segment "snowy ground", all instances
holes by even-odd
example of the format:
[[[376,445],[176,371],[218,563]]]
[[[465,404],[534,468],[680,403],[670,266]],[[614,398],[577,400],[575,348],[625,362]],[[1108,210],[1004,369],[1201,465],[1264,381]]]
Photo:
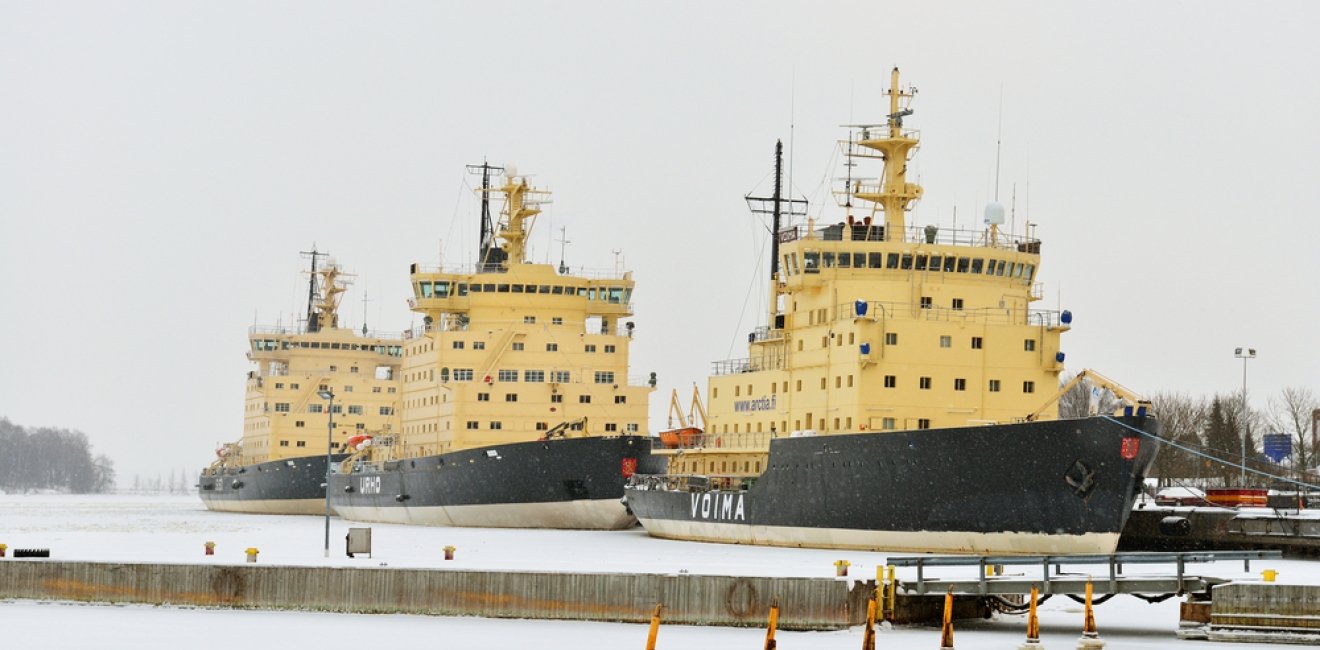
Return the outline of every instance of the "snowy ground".
[[[349,559],[343,552],[346,529],[360,524],[331,519],[331,558],[325,559],[323,518],[240,515],[208,512],[194,496],[32,496],[0,495],[0,542],[10,547],[51,548],[53,559],[90,561],[243,563],[246,547],[260,548],[260,564],[411,567],[600,572],[708,573],[725,575],[832,576],[836,559],[851,561],[853,579],[869,579],[886,556],[878,553],[768,548],[677,542],[649,538],[640,529],[614,532],[521,531],[373,525],[374,558]],[[231,639],[240,630],[245,644],[258,648],[321,641],[340,644],[369,639],[373,646],[431,638],[446,648],[645,646],[645,625],[408,616],[243,611],[0,601],[0,621],[9,648],[71,648],[132,642],[133,648],[173,648],[215,635]],[[1160,648],[1191,644],[1174,638],[1178,615],[1177,598],[1155,605],[1122,595],[1097,608],[1097,621],[1109,648]],[[663,626],[657,647],[761,647],[763,630]],[[1252,563],[1252,574],[1245,574],[1240,561],[1193,566],[1189,572],[1235,579],[1259,579],[1262,569],[1277,569],[1280,582],[1320,584],[1320,563],[1284,560]],[[1023,616],[999,616],[996,620],[959,623],[955,639],[958,649],[1014,648],[1023,637]],[[1073,648],[1081,626],[1081,606],[1058,597],[1042,606],[1042,634],[1046,647]],[[778,633],[780,648],[859,648],[861,629],[826,633]],[[883,630],[877,647],[938,647],[938,630],[919,628]],[[1170,566],[1128,567],[1127,574],[1170,572]],[[975,569],[939,568],[938,576],[974,575]],[[445,545],[458,547],[456,561],[442,561]],[[1213,644],[1213,648],[1267,648],[1261,644]],[[217,556],[205,557],[204,542],[217,542]]]

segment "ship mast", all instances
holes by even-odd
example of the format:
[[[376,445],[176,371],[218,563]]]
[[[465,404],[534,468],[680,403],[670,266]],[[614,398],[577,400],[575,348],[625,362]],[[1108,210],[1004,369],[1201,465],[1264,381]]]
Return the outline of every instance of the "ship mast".
[[[774,317],[777,313],[777,300],[779,292],[779,272],[781,232],[783,228],[782,222],[785,216],[791,217],[805,215],[805,199],[783,199],[783,149],[781,140],[777,140],[775,147],[775,164],[773,193],[771,197],[762,197],[744,196],[753,214],[770,214],[772,218],[771,233],[771,245],[772,251],[770,263],[771,301],[769,308],[772,328],[777,328]],[[787,215],[784,213],[787,206]]]
[[[907,161],[920,142],[916,130],[903,130],[902,118],[914,113],[908,106],[917,89],[899,90],[899,69],[894,67],[891,74],[891,87],[887,92],[890,102],[884,134],[877,137],[864,127],[857,145],[875,151],[885,164],[880,181],[874,184],[854,181],[849,189],[851,196],[870,202],[885,213],[885,241],[905,241],[905,212],[924,193],[920,185],[906,181]],[[877,154],[855,153],[857,157],[877,157]]]
[[[492,172],[497,174],[505,172],[502,167],[492,166],[485,161],[479,165],[467,165],[468,172],[474,174],[480,173],[482,178],[481,193],[481,209],[478,271],[495,270],[503,260],[499,258],[501,252],[495,242],[495,232],[491,217],[489,199]]]
[[[526,246],[528,237],[536,216],[541,212],[540,206],[548,201],[545,197],[549,192],[531,188],[524,177],[519,177],[511,167],[505,170],[506,181],[502,187],[483,191],[483,195],[493,191],[498,191],[505,195],[505,203],[501,211],[501,218],[495,237],[505,242],[501,248],[504,255],[501,266],[505,271],[510,264],[526,264]]]
[[[309,288],[306,319],[306,331],[311,334],[320,331],[321,327],[317,312],[317,306],[321,300],[318,290],[318,281],[317,261],[318,257],[324,257],[328,254],[318,252],[314,244],[312,252],[302,251],[300,254],[311,259],[311,269],[309,275]]]

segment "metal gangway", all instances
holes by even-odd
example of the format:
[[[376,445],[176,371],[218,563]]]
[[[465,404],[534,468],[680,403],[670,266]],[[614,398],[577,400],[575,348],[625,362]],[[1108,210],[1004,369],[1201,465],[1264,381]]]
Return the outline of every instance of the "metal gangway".
[[[896,567],[916,567],[916,581],[898,580],[898,587],[906,593],[918,595],[952,593],[956,595],[993,596],[1029,593],[1034,585],[1043,594],[1085,594],[1087,582],[1092,583],[1095,591],[1111,595],[1128,593],[1151,601],[1149,594],[1179,595],[1208,592],[1211,587],[1230,581],[1222,578],[1186,574],[1186,565],[1241,560],[1245,571],[1250,571],[1251,560],[1269,560],[1282,558],[1282,552],[1277,550],[1254,551],[1216,551],[1169,553],[1129,552],[1106,555],[1016,556],[918,556],[889,558],[887,564]],[[978,566],[978,577],[935,578],[926,576],[926,570],[935,567],[963,567]],[[1147,565],[1170,564],[1176,566],[1173,574],[1151,575],[1123,575],[1124,565]],[[1041,569],[1039,576],[1003,574],[1004,566],[1035,566]],[[1063,571],[1070,566],[1093,568],[1097,565],[1107,566],[1107,575],[1084,571]]]

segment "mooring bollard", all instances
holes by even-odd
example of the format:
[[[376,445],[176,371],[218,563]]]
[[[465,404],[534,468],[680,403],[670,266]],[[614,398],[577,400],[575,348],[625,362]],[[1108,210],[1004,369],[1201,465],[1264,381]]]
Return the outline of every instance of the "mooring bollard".
[[[456,547],[452,546],[445,546],[443,550],[444,552],[444,560],[453,560]]]
[[[246,549],[246,557],[248,563],[256,563],[259,551],[256,547],[251,547]]]
[[[0,543],[0,557],[5,557],[7,548],[8,548],[6,544],[4,544]]]
[[[847,576],[848,570],[850,563],[848,560],[841,560],[834,561],[834,565],[836,569],[836,577],[842,577]]]
[[[1278,571],[1271,569],[1267,569],[1262,572],[1262,577],[1264,582],[1275,582],[1278,575]],[[0,550],[0,556],[3,556],[3,552],[4,551]],[[4,545],[0,545],[1,548]]]
[[[204,554],[207,556],[213,556],[216,544],[215,542],[211,541],[207,541],[204,545],[205,550]]]

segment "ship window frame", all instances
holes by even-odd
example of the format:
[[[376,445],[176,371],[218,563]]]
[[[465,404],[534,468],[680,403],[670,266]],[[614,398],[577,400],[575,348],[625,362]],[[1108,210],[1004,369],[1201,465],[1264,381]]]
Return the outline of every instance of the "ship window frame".
[[[969,269],[970,263],[970,259],[966,257],[961,257],[961,256],[957,258],[957,267],[956,271],[959,273],[967,273]]]
[[[852,254],[848,252],[842,252],[837,254],[837,268],[845,268],[852,269]]]
[[[1001,259],[997,261],[995,274],[997,277],[1001,277],[1005,275],[1005,270],[1007,266],[1006,260]]]
[[[875,269],[883,268],[883,254],[879,252],[871,252],[867,254],[867,264],[868,268]]]
[[[518,402],[518,393],[505,393],[505,403],[512,402]]]
[[[545,383],[545,370],[524,370],[523,373],[525,383]]]
[[[955,272],[957,257],[950,255],[945,255],[944,258],[943,271],[947,273]]]
[[[428,299],[433,297],[432,288],[432,283],[428,281],[420,281],[418,284],[418,295],[423,299]]]
[[[931,254],[929,259],[928,270],[937,272],[942,270],[942,264],[943,254]]]
[[[983,274],[984,264],[984,258],[972,258],[971,261],[970,272],[973,274]]]
[[[1025,380],[1023,383],[1023,393],[1035,393],[1035,382],[1030,380]]]
[[[555,295],[563,295],[563,291],[564,287],[560,285],[552,285],[550,294]]]
[[[932,384],[932,378],[928,376],[924,376],[919,378],[919,390],[931,390]]]
[[[940,335],[939,342],[939,347],[942,349],[950,349],[952,346],[952,337],[949,335]]]
[[[465,426],[467,430],[479,430],[479,421],[466,421]]]
[[[884,375],[884,388],[897,388],[897,375]]]
[[[510,284],[510,293],[524,293],[524,285],[520,284]]]
[[[1032,352],[1036,351],[1036,347],[1037,341],[1033,337],[1028,339],[1024,339],[1024,352]]]
[[[915,255],[914,266],[914,270],[921,271],[925,271],[926,269],[928,259],[927,255],[921,254]]]
[[[804,273],[819,273],[820,265],[820,252],[816,251],[805,251],[803,254],[803,263]]]
[[[956,311],[960,311],[964,309],[964,298],[951,298],[951,309]]]
[[[589,404],[592,402],[591,395],[587,394],[579,395],[579,404]]]
[[[463,297],[468,295],[468,283],[458,283],[456,286],[456,296]]]
[[[911,253],[902,253],[900,259],[900,270],[912,270],[913,262],[913,257]]]
[[[594,371],[594,383],[599,384],[615,384],[615,373],[612,371],[599,371]]]
[[[998,379],[989,379],[988,382],[988,391],[994,393],[1001,392],[1001,381]]]
[[[984,345],[984,338],[979,336],[972,336],[971,339],[971,349],[983,349]]]
[[[966,384],[967,380],[964,378],[955,378],[953,391],[966,391]]]
[[[893,270],[898,268],[899,262],[900,257],[898,253],[888,253],[886,257],[886,268]]]
[[[827,251],[821,253],[821,268],[835,268],[835,253]]]

